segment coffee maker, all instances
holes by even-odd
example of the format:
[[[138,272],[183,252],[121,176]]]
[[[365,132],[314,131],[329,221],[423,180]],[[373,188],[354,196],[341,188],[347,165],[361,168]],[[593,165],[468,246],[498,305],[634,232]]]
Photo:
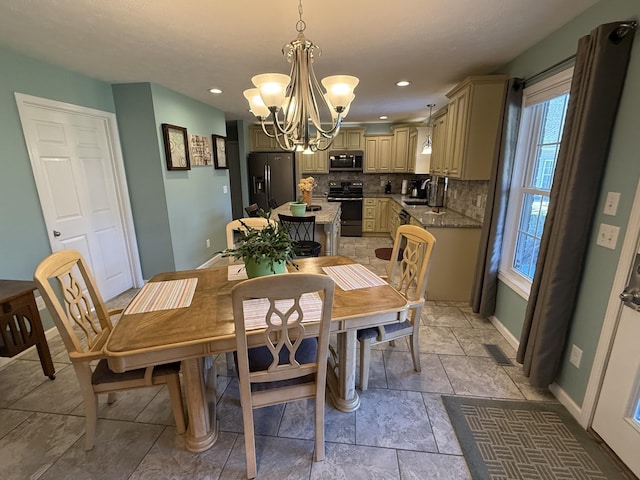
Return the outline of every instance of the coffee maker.
[[[432,176],[428,184],[427,199],[427,205],[434,207],[444,207],[446,200],[446,194],[448,181],[447,177]]]

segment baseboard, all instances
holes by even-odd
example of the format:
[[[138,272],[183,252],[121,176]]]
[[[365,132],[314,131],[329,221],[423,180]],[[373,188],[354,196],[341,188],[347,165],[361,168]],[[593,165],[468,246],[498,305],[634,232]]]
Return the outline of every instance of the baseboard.
[[[494,316],[490,316],[489,320],[495,327],[499,332],[516,351],[519,347],[519,340]]]
[[[576,404],[573,400],[560,386],[555,383],[549,385],[549,390],[554,396],[560,402],[582,427],[586,429],[588,426],[588,418],[583,418],[583,413],[581,407]],[[489,320],[507,341],[516,351],[519,347],[519,340],[494,316],[490,316]]]
[[[221,254],[218,254],[213,257],[201,265],[196,268],[198,269],[202,269],[209,268],[215,264],[222,256]]]

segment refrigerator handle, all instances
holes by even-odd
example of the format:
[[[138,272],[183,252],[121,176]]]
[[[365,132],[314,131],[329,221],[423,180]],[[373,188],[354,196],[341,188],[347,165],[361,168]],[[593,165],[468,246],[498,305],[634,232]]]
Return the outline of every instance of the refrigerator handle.
[[[271,169],[269,164],[265,165],[265,185],[266,201],[268,202],[271,197]]]

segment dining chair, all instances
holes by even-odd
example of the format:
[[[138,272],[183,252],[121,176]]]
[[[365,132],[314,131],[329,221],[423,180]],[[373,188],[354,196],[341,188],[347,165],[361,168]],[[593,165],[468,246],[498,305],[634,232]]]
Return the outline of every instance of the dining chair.
[[[252,204],[245,207],[245,212],[247,213],[248,217],[258,217],[258,215],[259,207],[257,203]]]
[[[278,208],[279,205],[276,199],[275,198],[271,198],[268,200],[268,204],[271,209],[275,209]]]
[[[278,214],[281,226],[287,230],[291,239],[294,241],[294,250],[296,257],[317,257],[321,254],[322,245],[315,241],[315,215],[302,217]]]
[[[243,417],[247,472],[248,479],[255,478],[257,471],[253,410],[290,401],[311,398],[315,399],[315,461],[324,460],[324,423],[325,395],[330,327],[335,285],[334,281],[327,275],[294,273],[260,277],[242,282],[234,286],[231,293],[235,325],[240,396]],[[249,338],[251,343],[266,345],[248,349]],[[247,331],[248,326],[257,327],[257,330]]]
[[[387,274],[384,278],[407,299],[409,306],[408,318],[404,321],[358,330],[357,335],[360,346],[360,389],[364,392],[368,387],[368,381],[370,364],[371,346],[392,341],[399,338],[409,337],[410,348],[415,371],[421,371],[419,352],[419,329],[422,307],[425,302],[425,294],[429,262],[435,242],[435,237],[425,229],[414,225],[402,225],[397,228],[393,249],[387,268]],[[403,250],[400,256],[399,250]]]
[[[37,267],[34,274],[34,279],[63,341],[79,382],[85,408],[86,426],[85,449],[90,450],[94,447],[98,408],[98,395],[107,393],[109,405],[115,401],[115,392],[125,390],[166,384],[169,391],[177,432],[181,434],[186,431],[182,396],[179,377],[180,363],[173,363],[116,373],[110,370],[103,352],[103,348],[113,328],[111,317],[121,313],[122,309],[107,310],[86,262],[80,253],[74,250],[61,250],[46,257]],[[60,288],[62,300],[56,293],[56,288]],[[97,361],[93,371],[90,365]]]

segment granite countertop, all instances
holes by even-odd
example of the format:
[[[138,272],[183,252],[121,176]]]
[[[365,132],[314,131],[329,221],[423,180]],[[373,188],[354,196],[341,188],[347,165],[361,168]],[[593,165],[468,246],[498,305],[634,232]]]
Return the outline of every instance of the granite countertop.
[[[312,200],[312,205],[317,205],[321,207],[321,209],[316,211],[307,211],[304,216],[309,216],[316,215],[316,224],[332,224],[335,220],[339,212],[341,205],[339,202],[328,202],[323,199],[314,197]],[[291,215],[291,212],[289,206],[289,202],[286,203],[281,205],[272,211],[272,218],[278,220],[278,214]]]
[[[424,227],[441,228],[481,228],[483,223],[453,210],[445,208],[437,208],[439,213],[434,212],[434,208],[426,205],[408,205],[403,201],[409,199],[409,196],[397,194],[373,194],[371,195],[365,194],[365,198],[390,198],[395,201],[417,221],[421,223]]]

